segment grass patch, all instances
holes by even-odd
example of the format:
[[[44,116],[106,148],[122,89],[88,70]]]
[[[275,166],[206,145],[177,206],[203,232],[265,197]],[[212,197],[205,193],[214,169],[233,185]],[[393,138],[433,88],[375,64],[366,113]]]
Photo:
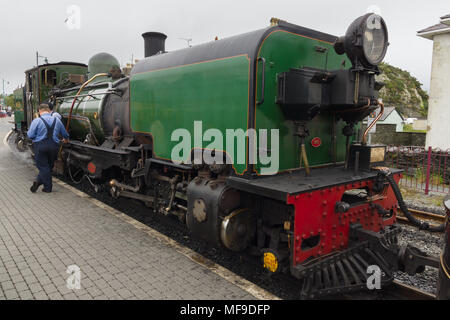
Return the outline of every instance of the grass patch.
[[[403,130],[403,132],[421,133],[427,133],[427,130],[415,130],[413,129],[413,125],[409,124],[405,124]]]
[[[444,185],[444,180],[443,176],[439,174],[433,173],[434,174],[430,174],[430,185],[435,185],[437,186]],[[427,172],[426,169],[421,168],[417,168],[416,171],[415,176],[414,174],[415,178],[424,183],[426,183],[426,176]]]

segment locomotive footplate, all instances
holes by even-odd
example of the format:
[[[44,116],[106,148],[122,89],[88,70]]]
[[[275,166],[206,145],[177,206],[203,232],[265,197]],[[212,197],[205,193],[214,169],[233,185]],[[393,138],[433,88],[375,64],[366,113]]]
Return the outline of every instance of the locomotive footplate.
[[[64,151],[70,159],[74,159],[85,165],[92,177],[100,177],[102,171],[111,167],[114,166],[130,171],[135,168],[140,149],[139,147],[131,147],[119,149],[112,149],[85,144],[75,140],[71,140],[68,145],[63,145],[63,149]]]
[[[285,201],[289,195],[294,195],[352,183],[374,179],[378,176],[378,171],[359,171],[355,173],[353,170],[347,170],[342,166],[338,167],[320,168],[312,169],[311,174],[307,176],[303,170],[294,171],[266,177],[262,176],[253,179],[249,179],[235,176],[227,178],[227,182],[232,188],[254,194],[263,196],[277,200]],[[398,174],[404,171],[395,169],[390,169],[393,174]]]

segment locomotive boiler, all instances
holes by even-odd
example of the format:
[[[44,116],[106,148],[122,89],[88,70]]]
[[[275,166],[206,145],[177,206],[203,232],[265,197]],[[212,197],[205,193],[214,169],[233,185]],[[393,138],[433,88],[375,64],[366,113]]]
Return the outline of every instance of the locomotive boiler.
[[[121,74],[118,61],[109,54],[98,54],[90,60],[85,81],[64,88],[55,86],[48,96],[49,102],[63,118],[71,137],[69,144],[62,146],[57,172],[69,175],[75,183],[86,177],[94,186],[105,185],[113,197],[126,197],[142,201],[153,213],[174,216],[184,223],[194,236],[236,252],[246,252],[260,256],[262,266],[270,273],[284,272],[304,281],[302,297],[309,298],[367,288],[368,267],[379,267],[383,287],[392,283],[394,271],[403,270],[411,274],[422,271],[425,265],[435,265],[435,261],[412,246],[400,247],[396,241],[401,229],[396,223],[397,206],[401,206],[410,220],[423,229],[434,229],[408,214],[397,185],[403,172],[384,167],[386,146],[367,144],[367,130],[362,131],[361,121],[375,110],[384,107],[378,99],[378,92],[384,85],[375,79],[388,47],[388,31],[382,16],[368,14],[355,20],[342,38],[272,18],[270,27],[172,52],[165,52],[165,34],[154,32],[144,33],[145,57],[134,66],[129,77]]]

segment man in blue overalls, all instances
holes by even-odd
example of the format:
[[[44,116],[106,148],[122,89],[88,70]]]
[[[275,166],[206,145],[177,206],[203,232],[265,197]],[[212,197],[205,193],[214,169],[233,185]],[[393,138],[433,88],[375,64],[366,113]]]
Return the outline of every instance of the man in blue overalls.
[[[44,185],[43,192],[48,193],[52,193],[52,178],[51,173],[58,154],[60,139],[59,141],[59,136],[63,137],[65,143],[69,137],[69,136],[62,122],[57,117],[52,117],[50,107],[46,104],[41,104],[39,107],[40,118],[34,119],[27,133],[28,137],[33,140],[33,147],[35,155],[35,160],[36,166],[40,173],[30,189],[31,192],[35,193],[39,187],[39,186]]]

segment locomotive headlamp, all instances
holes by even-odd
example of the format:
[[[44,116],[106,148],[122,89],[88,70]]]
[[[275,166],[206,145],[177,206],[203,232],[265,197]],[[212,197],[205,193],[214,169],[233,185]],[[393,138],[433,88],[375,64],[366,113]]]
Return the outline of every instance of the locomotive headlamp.
[[[363,67],[369,69],[375,69],[383,60],[386,54],[388,45],[388,33],[386,25],[382,17],[376,14],[369,13],[355,20],[348,29],[345,36],[338,39],[338,40],[335,44],[335,49],[338,54],[346,53],[349,58],[352,62],[354,68]]]

